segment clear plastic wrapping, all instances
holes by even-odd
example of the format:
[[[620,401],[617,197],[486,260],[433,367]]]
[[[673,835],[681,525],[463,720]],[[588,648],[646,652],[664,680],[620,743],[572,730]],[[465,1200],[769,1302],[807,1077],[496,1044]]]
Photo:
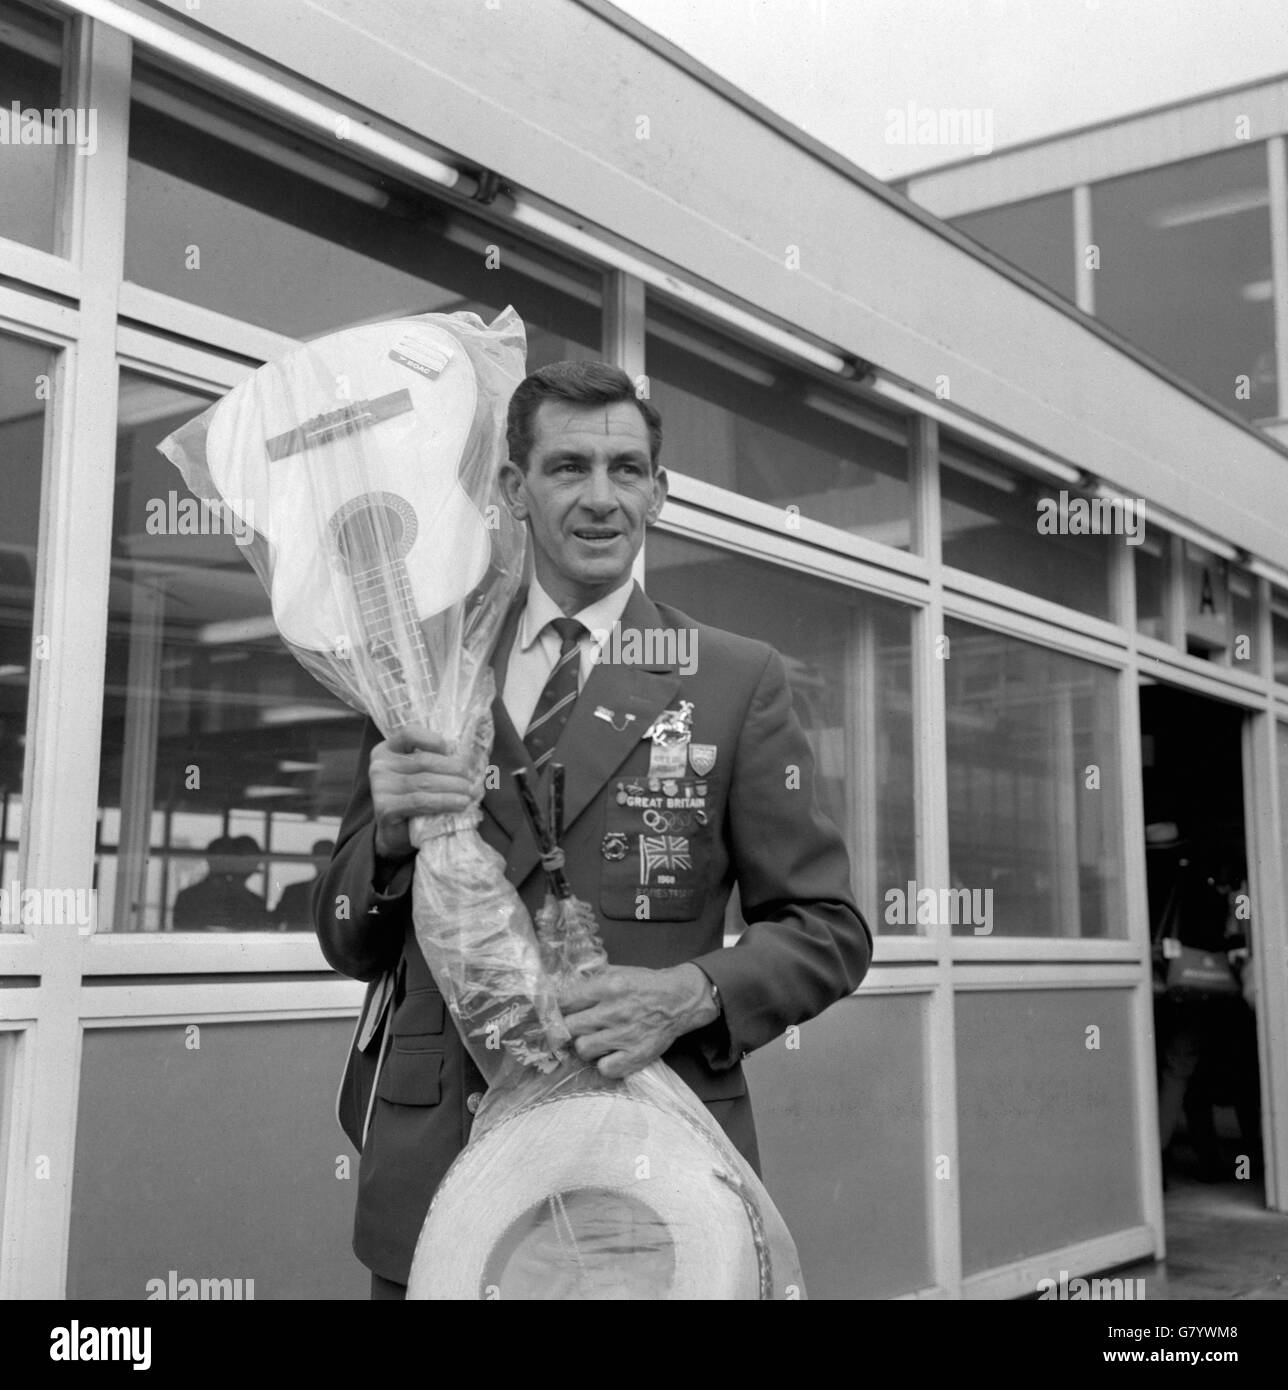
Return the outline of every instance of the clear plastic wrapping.
[[[523,322],[508,308],[488,327],[474,313],[432,314],[362,326],[317,339],[254,372],[215,405],[167,438],[160,446],[195,495],[228,509],[253,536],[246,555],[270,595],[273,617],[291,652],[314,677],[349,705],[370,715],[385,736],[412,724],[428,728],[457,750],[469,749],[480,771],[491,743],[492,652],[507,609],[522,582],[525,536],[497,492],[508,400],[524,374]],[[477,836],[480,811],[416,820],[410,830],[418,851],[412,900],[418,940],[475,1061],[490,1080],[508,1057],[550,1070],[566,1037],[526,912],[504,874],[504,861]]]
[[[476,1117],[470,1140],[436,1191],[414,1254],[407,1295],[411,1300],[773,1300],[807,1297],[793,1237],[761,1182],[690,1088],[660,1060],[621,1080],[608,1080],[571,1054],[550,1074],[509,1073],[491,1086]]]

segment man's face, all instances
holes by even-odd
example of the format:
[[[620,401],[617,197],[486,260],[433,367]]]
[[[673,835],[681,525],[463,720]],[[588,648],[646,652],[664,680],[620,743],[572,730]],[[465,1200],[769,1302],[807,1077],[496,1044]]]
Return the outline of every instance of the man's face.
[[[528,519],[534,541],[536,578],[566,614],[573,614],[627,581],[648,525],[655,521],[667,493],[665,471],[651,469],[647,426],[638,408],[631,400],[587,407],[547,399],[539,407],[533,421],[534,440],[525,472],[510,461],[502,469],[502,487],[515,515]]]

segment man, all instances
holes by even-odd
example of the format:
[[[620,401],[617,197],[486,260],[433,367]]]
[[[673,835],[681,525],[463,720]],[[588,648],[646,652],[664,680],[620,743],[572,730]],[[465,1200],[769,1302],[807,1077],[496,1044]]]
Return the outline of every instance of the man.
[[[335,846],[335,842],[329,838],[314,840],[310,851],[315,861],[315,873],[311,879],[290,883],[284,887],[272,912],[273,922],[279,931],[307,930],[313,925],[312,902],[317,881]]]
[[[207,877],[179,891],[172,907],[173,930],[264,930],[270,925],[263,899],[246,886],[247,879],[258,869],[259,845],[249,834],[233,837],[220,835],[207,846]]]
[[[555,760],[567,768],[564,848],[569,882],[595,908],[610,965],[602,975],[559,995],[576,1051],[610,1077],[623,1077],[661,1056],[695,1090],[749,1162],[757,1163],[755,1134],[741,1057],[855,990],[871,961],[871,937],[854,903],[845,848],[813,795],[813,758],[792,707],[782,661],[767,645],[707,627],[648,599],[630,576],[647,527],[656,521],[666,496],[659,416],[609,364],[564,362],[529,375],[511,400],[502,487],[508,507],[529,526],[535,571],[524,602],[510,614],[496,647],[493,764],[500,773],[483,794],[482,836],[506,858],[506,871],[531,913],[542,904],[546,885],[510,772],[525,763],[539,773]],[[444,1013],[444,1002],[415,942],[410,909],[410,817],[461,811],[485,789],[471,783],[466,759],[420,731],[403,731],[386,741],[368,724],[358,782],[314,902],[322,950],[337,970],[372,982],[340,1094],[341,1123],[362,1152],[354,1251],[373,1270],[373,1297],[402,1297],[418,1233],[435,1188],[465,1142],[485,1084]],[[722,948],[726,905],[735,881],[747,929],[734,949]],[[646,652],[640,664],[598,662],[600,636],[617,627],[621,640],[603,647],[604,655]]]

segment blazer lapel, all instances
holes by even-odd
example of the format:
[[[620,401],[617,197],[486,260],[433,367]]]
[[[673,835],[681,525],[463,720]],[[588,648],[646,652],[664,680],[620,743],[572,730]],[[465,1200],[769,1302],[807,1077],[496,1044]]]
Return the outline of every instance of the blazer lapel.
[[[503,694],[509,657],[526,599],[526,590],[511,608],[499,634],[492,662],[495,684],[495,693],[491,708],[494,727],[494,737],[490,762],[498,769],[498,786],[485,789],[482,805],[484,813],[491,816],[512,842],[526,832],[526,820],[512,774],[514,769],[531,764],[521,736],[515,728],[503,700]]]
[[[596,664],[580,693],[550,761],[566,765],[564,829],[575,823],[679,690],[680,680],[674,663],[631,666]],[[507,862],[507,872],[513,883],[522,883],[539,861],[539,852],[526,824],[516,790],[511,786],[508,793],[513,799],[515,812],[522,823],[520,833],[514,835]],[[619,623],[626,630],[658,629],[663,625],[654,605],[636,584]],[[522,761],[506,764],[500,757],[499,735],[494,756],[500,767],[500,782],[513,784],[512,769],[528,762],[525,748],[507,717],[505,722],[516,739]],[[543,773],[540,788],[544,792],[549,773]],[[603,709],[608,717],[595,715],[596,709]]]

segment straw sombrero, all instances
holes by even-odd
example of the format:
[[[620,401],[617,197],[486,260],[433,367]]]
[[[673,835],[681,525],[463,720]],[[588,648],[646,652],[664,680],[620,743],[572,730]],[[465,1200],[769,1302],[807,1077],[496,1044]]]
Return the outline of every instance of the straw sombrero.
[[[410,1299],[704,1300],[800,1297],[800,1276],[789,1234],[765,1192],[682,1107],[656,1103],[628,1086],[555,1094],[520,1107],[471,1142],[448,1173],[435,1196],[414,1256],[407,1292]]]

